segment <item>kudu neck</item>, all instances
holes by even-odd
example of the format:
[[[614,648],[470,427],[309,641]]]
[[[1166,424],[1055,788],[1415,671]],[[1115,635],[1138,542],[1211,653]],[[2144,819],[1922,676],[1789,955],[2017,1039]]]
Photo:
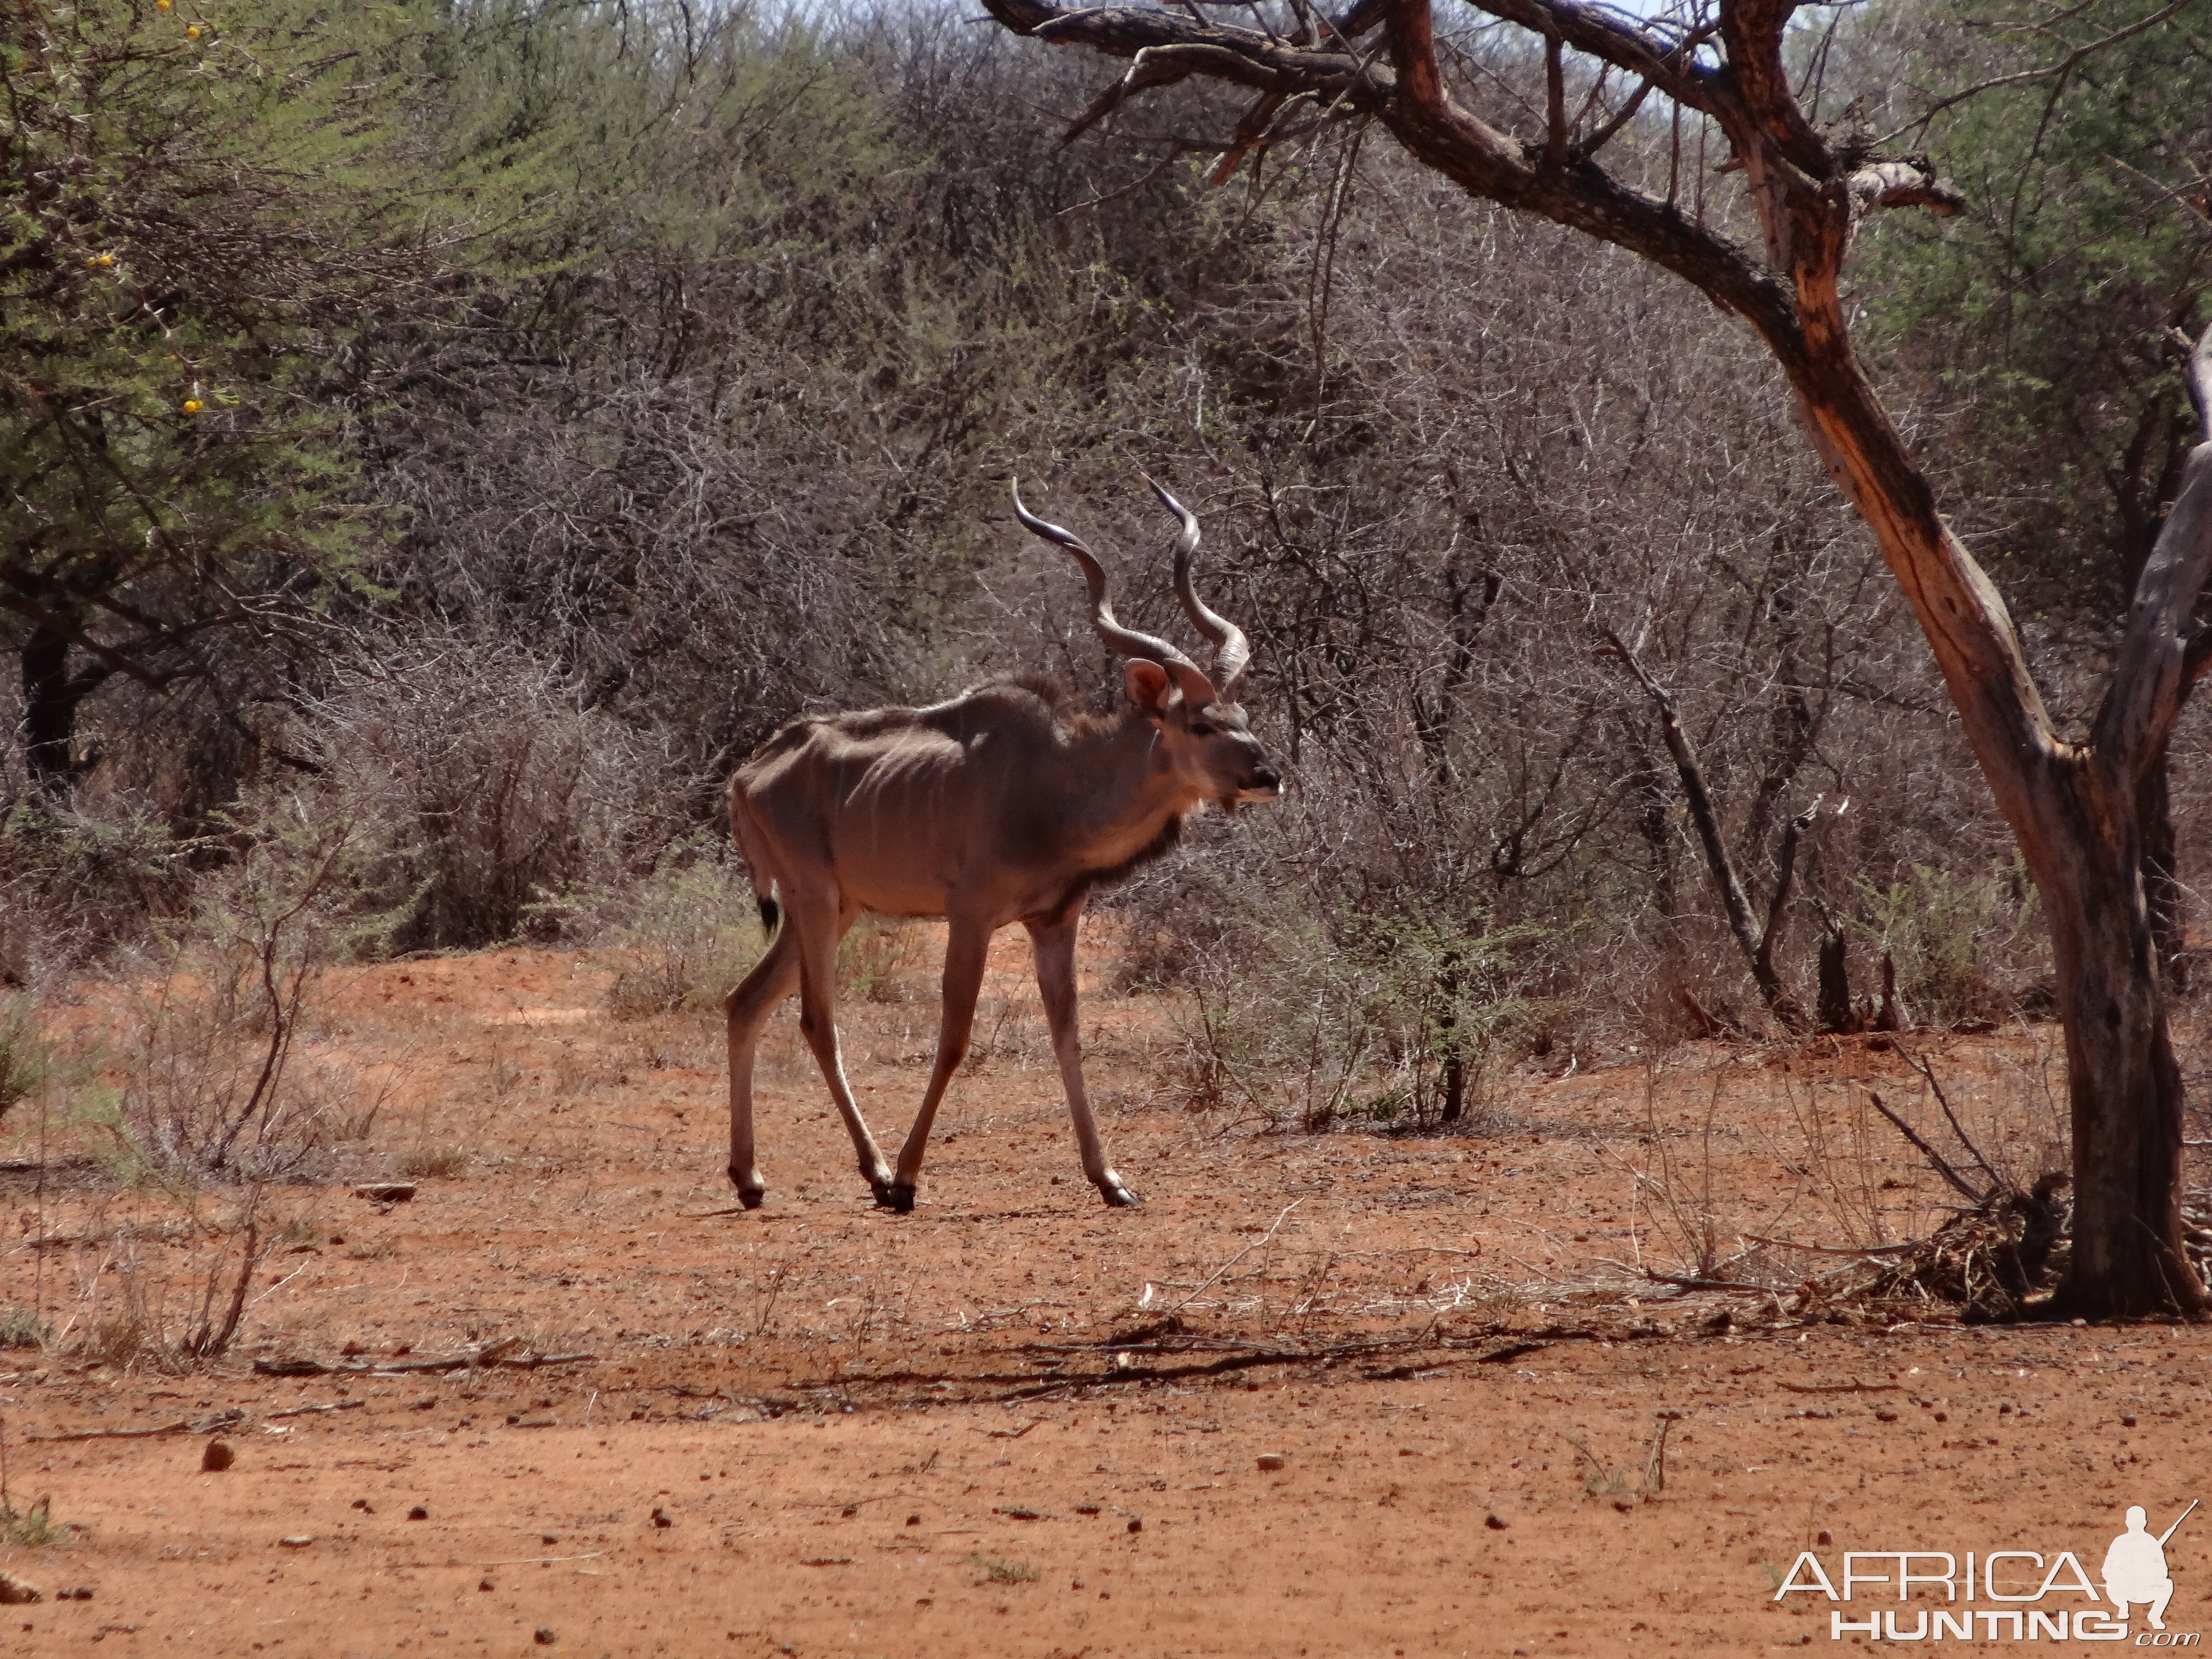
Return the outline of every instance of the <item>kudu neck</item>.
[[[1075,740],[1065,753],[1073,831],[1082,840],[1117,841],[1132,835],[1148,840],[1168,820],[1194,806],[1200,795],[1170,766],[1161,734],[1150,720],[1140,719]]]

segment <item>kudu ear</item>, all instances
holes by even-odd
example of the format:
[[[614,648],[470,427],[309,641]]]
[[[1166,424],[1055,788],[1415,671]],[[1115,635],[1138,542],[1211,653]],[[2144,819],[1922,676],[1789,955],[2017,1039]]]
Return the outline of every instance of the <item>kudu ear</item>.
[[[1164,716],[1174,691],[1173,682],[1164,668],[1149,660],[1137,659],[1124,663],[1124,688],[1131,702],[1153,716]]]

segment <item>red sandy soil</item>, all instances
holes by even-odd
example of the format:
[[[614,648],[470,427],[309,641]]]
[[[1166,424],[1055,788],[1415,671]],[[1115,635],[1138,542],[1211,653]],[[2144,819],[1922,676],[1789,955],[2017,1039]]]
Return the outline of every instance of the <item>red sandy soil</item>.
[[[346,989],[316,1060],[380,1112],[319,1181],[271,1189],[280,1226],[232,1353],[198,1365],[131,1357],[118,1332],[175,1340],[215,1254],[81,1162],[1,1175],[0,1310],[36,1307],[60,1337],[0,1356],[7,1489],[16,1510],[47,1497],[60,1541],[0,1546],[0,1567],[45,1596],[0,1610],[0,1653],[218,1655],[1376,1656],[1739,1653],[1832,1639],[1830,1622],[1902,1604],[1774,1592],[1804,1549],[1839,1580],[1843,1551],[2073,1551],[2094,1576],[2130,1503],[2159,1529],[2212,1486],[2206,1333],[2179,1327],[1972,1328],[1780,1296],[1680,1291],[1637,1272],[1685,1273],[1705,1231],[1728,1258],[1746,1232],[1842,1248],[1924,1232],[1950,1194],[1864,1103],[1870,1086],[1936,1135],[1940,1120],[1895,1054],[1852,1042],[1499,1079],[1471,1133],[1430,1138],[1299,1131],[1182,1104],[1170,1010],[1087,984],[1085,1030],[1110,1150],[1146,1206],[1109,1212],[1081,1179],[1018,934],[1003,939],[979,1026],[984,1053],[955,1084],[912,1215],[875,1211],[787,1010],[763,1051],[764,1210],[732,1208],[718,1027],[696,1014],[623,1023],[605,1012],[617,954],[508,951],[373,968]],[[1967,1129],[1995,1163],[2031,1175],[2051,1157],[2048,1036],[1925,1042]],[[934,1032],[933,961],[919,957],[845,1012],[847,1059],[864,1109],[894,1146],[918,1096]],[[2212,1504],[2169,1542],[2172,1632],[2212,1627]],[[489,1351],[493,1359],[583,1356],[537,1366],[269,1376],[277,1361],[392,1367]],[[410,1161],[445,1168],[401,1204],[351,1192]],[[222,1413],[234,1466],[204,1473],[209,1419]],[[27,1162],[28,1127],[13,1122],[0,1156]]]

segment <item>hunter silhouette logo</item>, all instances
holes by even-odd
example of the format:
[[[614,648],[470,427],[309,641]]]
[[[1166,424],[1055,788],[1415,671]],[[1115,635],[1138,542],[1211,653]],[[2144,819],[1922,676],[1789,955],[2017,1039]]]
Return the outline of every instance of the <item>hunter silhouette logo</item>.
[[[2141,1506],[2130,1506],[2125,1513],[2126,1531],[2112,1540],[2103,1562],[2102,1575],[2116,1619],[2126,1620],[2130,1605],[2139,1602],[2148,1604],[2147,1621],[2153,1631],[2164,1631],[2163,1615],[2175,1589],[2164,1558],[2164,1545],[2197,1504],[2195,1499],[2166,1531],[2154,1538],[2147,1532],[2147,1511]]]
[[[1895,1609],[1830,1609],[1830,1637],[1900,1641],[1933,1639],[2124,1641],[2140,1647],[2197,1647],[2200,1633],[2167,1631],[2163,1617],[2176,1589],[2165,1547],[2198,1505],[2194,1498],[2163,1532],[2152,1534],[2146,1508],[2132,1504],[2124,1512],[2125,1530],[2112,1539],[2101,1561],[2102,1595],[2075,1553],[2005,1549],[1959,1555],[1937,1550],[1846,1551],[1834,1578],[1813,1551],[1801,1552],[1773,1595],[1778,1603],[1794,1594],[1818,1595],[1838,1604],[1879,1600],[1939,1601],[1944,1605],[1911,1607]],[[2129,1616],[2135,1607],[2143,1608],[2146,1629],[2131,1633]],[[2077,1598],[2091,1605],[2069,1605],[2063,1598]]]

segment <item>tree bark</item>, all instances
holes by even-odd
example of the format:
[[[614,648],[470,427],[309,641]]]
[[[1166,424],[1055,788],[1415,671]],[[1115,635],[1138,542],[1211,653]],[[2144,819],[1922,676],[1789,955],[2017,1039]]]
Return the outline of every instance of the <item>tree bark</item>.
[[[1817,1030],[1825,1035],[1847,1035],[1860,1030],[1860,1017],[1853,1004],[1848,973],[1846,932],[1841,921],[1830,916],[1824,928],[1818,955]]]
[[[69,641],[64,636],[43,627],[33,627],[21,652],[21,685],[25,708],[24,725],[27,766],[33,786],[49,796],[67,793],[75,775],[74,740],[75,714],[82,694],[72,686],[69,668]]]
[[[2116,801],[2083,761],[2067,781],[2055,786],[2065,809],[2039,848],[2022,844],[2042,890],[2051,930],[2060,1017],[2066,1036],[2074,1177],[2074,1243],[2060,1310],[2123,1316],[2201,1310],[2205,1293],[2184,1252],[2179,1194],[2183,1085],[2172,1049],[2142,874],[2142,841],[2132,794]],[[2057,878],[2038,866],[2054,857],[2065,862],[2071,877]]]
[[[2145,893],[2161,980],[2169,995],[2184,995],[2189,989],[2185,896],[2178,872],[2178,843],[2172,814],[2167,760],[2164,756],[2146,776],[2138,792],[2137,815],[2144,834],[2143,877]]]

